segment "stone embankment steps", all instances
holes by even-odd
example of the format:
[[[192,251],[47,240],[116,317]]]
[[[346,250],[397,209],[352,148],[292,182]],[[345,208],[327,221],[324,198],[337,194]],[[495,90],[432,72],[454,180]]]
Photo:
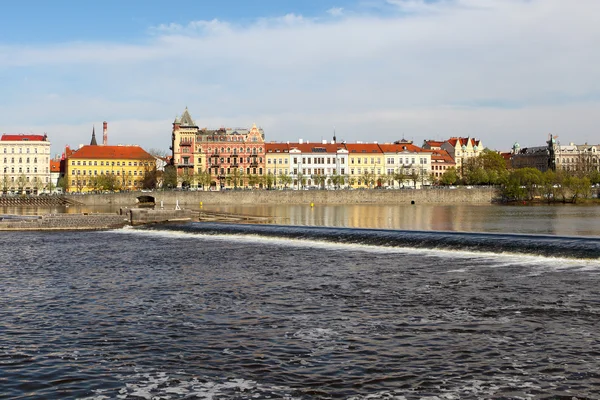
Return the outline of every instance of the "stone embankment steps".
[[[62,196],[0,196],[0,207],[24,207],[30,206],[34,207],[74,205],[82,204],[72,199]]]

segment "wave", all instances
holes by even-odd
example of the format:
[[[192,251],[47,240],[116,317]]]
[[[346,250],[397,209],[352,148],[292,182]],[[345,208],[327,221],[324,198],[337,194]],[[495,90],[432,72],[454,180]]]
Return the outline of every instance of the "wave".
[[[214,236],[220,235],[239,237],[250,236],[257,236],[280,239],[374,246],[389,248],[404,248],[503,254],[529,255],[559,258],[594,260],[600,259],[600,238],[559,236],[524,234],[453,232],[342,228],[338,227],[318,227],[270,225],[204,223],[197,223],[154,225],[137,228],[137,230],[166,231]]]

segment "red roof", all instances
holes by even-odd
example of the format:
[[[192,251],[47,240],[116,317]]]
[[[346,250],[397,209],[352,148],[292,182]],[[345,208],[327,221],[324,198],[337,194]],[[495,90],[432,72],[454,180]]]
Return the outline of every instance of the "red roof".
[[[377,153],[381,154],[382,152],[378,144],[374,143],[348,143],[344,145],[350,154],[373,154]]]
[[[479,146],[481,141],[473,138],[455,137],[451,137],[447,142],[453,146],[454,147],[455,147],[457,142],[459,142],[461,146],[466,145],[467,145],[470,141],[472,146]]]
[[[276,143],[270,142],[272,143],[265,143],[265,149],[266,153],[278,153],[289,152],[289,148],[290,146],[286,143]]]
[[[50,172],[60,172],[60,160],[50,160]]]
[[[137,160],[144,159],[153,160],[154,157],[138,146],[110,146],[86,145],[72,153],[68,158],[103,159],[128,159]]]
[[[425,140],[424,142],[424,146],[426,145],[430,147],[438,147],[438,148],[444,143],[443,141],[429,140]]]
[[[3,141],[47,141],[47,135],[42,135],[22,134],[3,134],[0,140]]]
[[[456,164],[454,160],[449,154],[446,150],[425,150],[425,151],[433,153],[431,155],[432,163],[437,163]]]
[[[289,150],[296,149],[304,153],[326,153],[335,154],[339,149],[343,149],[343,144],[331,143],[324,144],[317,142],[313,143],[291,143],[286,146],[289,146]]]
[[[386,143],[388,144],[380,144],[379,146],[382,152],[387,153],[391,153],[412,152],[421,152],[424,150],[418,146],[411,144],[406,143],[404,144],[392,144]]]

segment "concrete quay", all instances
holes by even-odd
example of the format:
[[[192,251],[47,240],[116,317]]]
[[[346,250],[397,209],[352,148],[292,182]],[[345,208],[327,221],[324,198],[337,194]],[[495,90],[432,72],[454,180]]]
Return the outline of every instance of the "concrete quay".
[[[180,221],[188,221],[192,219],[191,210],[162,210],[140,209],[122,209],[120,213],[91,213],[69,214],[49,214],[37,216],[29,216],[7,215],[0,216],[0,231],[53,231],[76,230],[101,230],[116,229],[130,225],[134,226],[147,224]]]
[[[129,224],[126,216],[115,214],[50,214],[38,216],[4,216],[0,217],[0,231],[53,231],[76,230],[101,230],[121,228]]]

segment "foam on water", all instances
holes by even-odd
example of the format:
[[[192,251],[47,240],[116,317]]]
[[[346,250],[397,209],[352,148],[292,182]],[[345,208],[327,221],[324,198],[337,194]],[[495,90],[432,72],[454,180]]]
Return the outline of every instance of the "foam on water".
[[[509,252],[472,251],[461,249],[396,247],[372,244],[332,242],[328,241],[267,236],[256,234],[209,234],[180,230],[147,230],[131,228],[127,228],[119,230],[109,231],[109,233],[127,234],[159,237],[164,238],[193,239],[207,241],[229,242],[233,240],[237,243],[251,244],[262,243],[275,246],[308,248],[315,249],[357,251],[384,254],[406,254],[429,258],[452,258],[463,257],[471,259],[476,258],[486,263],[482,266],[492,268],[502,268],[517,265],[530,265],[534,267],[543,266],[547,270],[555,270],[574,269],[600,273],[600,260],[588,259],[566,258],[558,256],[548,256]],[[460,272],[460,270],[454,270],[451,272]]]
[[[125,382],[123,387],[117,391],[116,395],[105,390],[95,390],[94,395],[81,399],[86,400],[104,400],[112,398],[125,399],[178,399],[183,398],[214,399],[241,399],[274,398],[289,400],[300,399],[293,394],[294,390],[288,387],[269,385],[265,385],[255,381],[239,378],[233,378],[217,380],[209,377],[189,377],[182,373],[175,376],[170,376],[165,372],[152,372],[150,373],[141,373],[129,376],[123,376],[119,378]]]

